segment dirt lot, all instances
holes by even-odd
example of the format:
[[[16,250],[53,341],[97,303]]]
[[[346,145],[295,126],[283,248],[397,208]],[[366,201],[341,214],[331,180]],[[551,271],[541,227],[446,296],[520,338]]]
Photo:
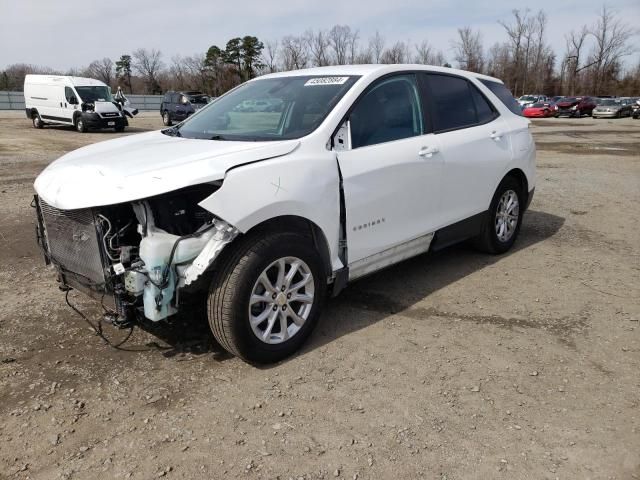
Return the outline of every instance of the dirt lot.
[[[213,345],[205,327],[185,319],[151,333],[137,330],[121,352],[108,347],[67,306],[35,244],[31,181],[48,163],[71,149],[116,136],[113,132],[82,134],[63,128],[33,129],[23,114],[0,113],[0,479],[197,478],[491,479],[640,479],[640,133],[640,120],[546,119],[533,125],[538,148],[539,181],[531,210],[526,214],[517,247],[508,255],[493,258],[460,246],[414,259],[352,285],[330,304],[311,340],[299,355],[275,366],[258,369],[226,355]],[[142,114],[127,132],[161,127],[159,114]],[[71,299],[95,321],[100,311],[82,296],[71,293]],[[117,340],[125,333],[108,328],[106,334]]]

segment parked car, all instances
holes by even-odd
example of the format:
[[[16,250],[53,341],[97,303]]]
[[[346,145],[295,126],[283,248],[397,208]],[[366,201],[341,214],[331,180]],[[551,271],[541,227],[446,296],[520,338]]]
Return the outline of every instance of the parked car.
[[[534,103],[547,102],[548,98],[544,95],[535,94],[537,95],[524,95],[517,99],[522,109],[526,108]]]
[[[46,258],[57,270],[61,284],[94,295],[115,312],[119,324],[141,315],[150,321],[161,321],[181,310],[185,297],[208,302],[207,315],[213,334],[224,348],[250,362],[274,362],[296,351],[312,332],[328,295],[336,295],[350,282],[411,257],[471,238],[480,250],[497,255],[509,251],[518,236],[523,215],[533,197],[536,181],[534,144],[527,120],[503,83],[493,77],[447,68],[410,65],[358,65],[317,68],[272,74],[253,79],[217,99],[204,110],[177,126],[86,146],[53,162],[35,179],[38,237]],[[285,105],[277,112],[238,112],[235,108],[248,100]]]
[[[546,103],[535,103],[523,109],[523,115],[528,118],[541,118],[550,117],[554,116],[555,112],[555,106],[548,102]]]
[[[625,99],[602,99],[598,105],[592,110],[592,118],[619,118],[632,115],[632,107],[630,102]]]
[[[555,104],[562,99],[566,97],[563,96],[553,96],[555,97],[551,97],[550,102],[551,102]]]
[[[584,114],[591,115],[592,111],[596,107],[596,103],[594,97],[582,96],[576,96],[574,97],[566,97],[557,102],[558,109],[555,116],[559,117],[562,116],[579,117]]]
[[[74,126],[78,132],[84,133],[90,129],[99,129],[112,128],[118,132],[123,131],[128,124],[121,105],[114,101],[109,86],[99,80],[81,77],[53,75],[34,75],[30,74],[25,76],[24,86],[25,108],[27,118],[31,119],[34,128],[40,129],[49,124]]]
[[[207,105],[209,97],[198,91],[190,91],[182,92],[168,91],[163,97],[160,107],[160,112],[165,126],[172,126],[174,121],[183,121],[201,108]]]

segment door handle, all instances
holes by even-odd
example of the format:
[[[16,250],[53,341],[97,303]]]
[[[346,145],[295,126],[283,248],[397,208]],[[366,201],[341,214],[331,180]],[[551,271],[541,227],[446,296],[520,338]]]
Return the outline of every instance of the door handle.
[[[495,130],[490,133],[490,138],[491,138],[497,141],[501,139],[503,135],[503,133]]]
[[[432,146],[427,146],[423,147],[419,150],[418,155],[423,158],[430,158],[435,154],[439,152],[439,148]]]

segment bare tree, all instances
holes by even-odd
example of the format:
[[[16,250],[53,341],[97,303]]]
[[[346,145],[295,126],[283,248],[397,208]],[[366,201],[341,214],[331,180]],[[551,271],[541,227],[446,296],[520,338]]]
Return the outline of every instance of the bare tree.
[[[561,74],[564,79],[566,75],[568,85],[567,90],[570,95],[575,95],[579,72],[585,68],[582,66],[585,43],[589,34],[587,27],[583,26],[580,31],[572,31],[565,36],[566,48],[566,53],[561,68]]]
[[[186,65],[185,58],[180,55],[176,55],[171,58],[171,66],[169,67],[169,71],[171,78],[172,87],[180,90],[187,88],[188,80],[188,75]]]
[[[461,69],[481,73],[484,68],[484,56],[482,42],[482,38],[480,32],[475,32],[469,27],[458,28],[458,32],[459,40],[452,42],[455,53],[455,59],[458,63]]]
[[[590,57],[595,69],[592,89],[595,94],[600,94],[604,90],[607,78],[615,69],[620,67],[620,63],[622,58],[633,53],[637,49],[629,42],[635,34],[631,27],[625,24],[615,16],[614,12],[606,6],[603,6],[598,19],[594,25],[589,29],[589,33],[595,38],[595,45]]]
[[[376,30],[375,34],[369,39],[369,49],[371,53],[372,57],[373,63],[380,63],[383,52],[385,48],[385,40],[383,36]]]
[[[528,28],[528,18],[529,10],[527,9],[523,12],[517,9],[512,11],[514,18],[514,23],[510,24],[504,21],[497,21],[505,30],[511,43],[511,53],[512,63],[509,69],[509,81],[515,94],[519,89],[524,91],[524,87],[521,80],[522,76],[521,68],[523,64],[523,48],[524,38]]]
[[[107,85],[111,85],[114,78],[114,65],[113,61],[109,58],[106,57],[101,60],[96,60],[90,63],[91,64],[87,67],[86,74],[92,78],[95,78],[102,81]]]
[[[329,40],[329,45],[332,51],[334,64],[343,65],[347,63],[350,48],[352,44],[352,35],[351,28],[346,25],[336,25],[328,32]]]
[[[305,32],[304,38],[307,44],[309,51],[311,64],[315,66],[326,66],[330,64],[329,53],[329,41],[328,34],[320,29],[316,33],[311,28]]]
[[[206,56],[204,53],[198,53],[191,56],[185,57],[183,60],[184,65],[190,86],[194,86],[198,90],[211,92],[211,74],[209,66],[207,65]]]
[[[133,67],[144,79],[148,89],[152,93],[161,93],[162,91],[158,81],[158,76],[164,65],[161,59],[162,55],[160,51],[156,49],[148,50],[144,48],[140,48],[133,52]]]
[[[264,43],[264,48],[262,52],[262,63],[267,73],[273,73],[277,71],[278,60],[279,50],[279,42],[276,40],[271,40]]]
[[[282,57],[283,65],[285,70],[291,70],[305,68],[308,62],[308,58],[307,45],[303,37],[293,36],[289,35],[282,39]]]
[[[354,64],[358,53],[358,47],[359,31],[354,29],[348,39],[348,63]]]
[[[380,59],[380,63],[389,64],[393,64],[406,63],[409,61],[410,55],[408,44],[402,41],[398,41],[392,46],[384,51]]]

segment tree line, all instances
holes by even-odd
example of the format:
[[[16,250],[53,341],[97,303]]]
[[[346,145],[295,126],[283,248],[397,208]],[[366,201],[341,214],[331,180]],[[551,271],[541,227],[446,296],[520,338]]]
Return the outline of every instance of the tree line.
[[[329,65],[414,63],[452,67],[443,51],[435,48],[425,39],[417,43],[399,40],[391,44],[377,31],[369,38],[363,38],[358,30],[346,25],[336,25],[329,29],[310,29],[299,35],[290,35],[264,42],[250,35],[230,39],[223,48],[212,44],[206,51],[188,56],[176,55],[167,60],[160,50],[141,48],[121,56],[116,61],[106,58],[93,61],[86,67],[60,72],[46,67],[23,64],[12,64],[0,73],[0,90],[21,90],[27,73],[59,73],[97,78],[114,88],[120,86],[125,92],[158,94],[168,90],[199,90],[216,97],[247,80],[266,73]],[[505,35],[504,41],[486,47],[481,32],[469,26],[458,28],[456,38],[451,40],[449,52],[455,67],[501,78],[516,96],[528,93],[555,95],[594,94],[640,95],[640,62],[624,71],[624,58],[638,52],[633,41],[638,32],[604,5],[593,23],[568,32],[565,36],[566,46],[560,59],[547,42],[548,16],[544,11],[513,10],[510,18],[499,21]]]

